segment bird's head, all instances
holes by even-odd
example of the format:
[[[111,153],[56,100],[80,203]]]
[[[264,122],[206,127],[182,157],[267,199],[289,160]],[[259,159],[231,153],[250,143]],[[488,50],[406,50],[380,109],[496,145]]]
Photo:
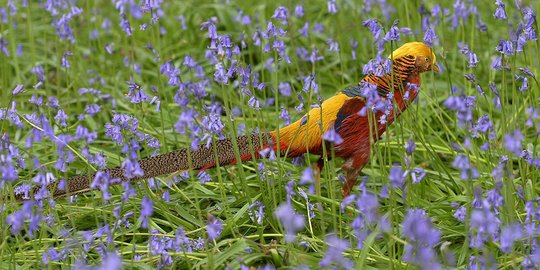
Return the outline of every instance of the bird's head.
[[[398,59],[407,55],[414,56],[416,58],[415,65],[419,73],[432,70],[438,73],[440,71],[438,66],[436,63],[436,57],[431,48],[422,42],[410,42],[406,43],[394,51],[389,57],[391,59]]]

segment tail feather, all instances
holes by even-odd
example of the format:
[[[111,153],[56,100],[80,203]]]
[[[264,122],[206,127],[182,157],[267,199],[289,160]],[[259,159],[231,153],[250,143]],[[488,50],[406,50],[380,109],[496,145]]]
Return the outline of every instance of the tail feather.
[[[236,156],[234,150],[234,142],[230,139],[224,139],[215,142],[218,159],[216,163],[216,154],[213,146],[200,145],[198,150],[194,151],[187,149],[180,149],[152,157],[149,157],[139,160],[139,164],[144,173],[142,177],[129,179],[125,176],[122,167],[109,168],[105,170],[110,179],[120,179],[110,184],[116,184],[126,181],[135,181],[187,170],[202,170],[214,167],[218,164],[223,165],[233,164],[237,162]],[[263,133],[261,134],[243,135],[236,138],[240,159],[244,161],[252,158],[252,153],[255,153],[254,159],[259,157],[258,150],[268,147],[273,142],[273,136],[269,133]],[[56,183],[50,184],[47,188],[53,197],[60,197],[68,195],[74,195],[90,191],[90,186],[97,173],[90,173],[90,174],[75,176],[67,180],[66,189],[58,189]],[[15,196],[17,200],[23,200],[30,199],[24,194],[18,193]],[[40,189],[37,187],[33,191],[34,195]]]

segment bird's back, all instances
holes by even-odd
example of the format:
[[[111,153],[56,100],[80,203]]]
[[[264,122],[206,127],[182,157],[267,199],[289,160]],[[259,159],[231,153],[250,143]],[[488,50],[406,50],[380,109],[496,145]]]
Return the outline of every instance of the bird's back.
[[[324,101],[321,106],[317,108],[313,108],[299,120],[283,128],[279,129],[280,147],[281,150],[287,152],[287,156],[292,157],[306,152],[306,148],[311,153],[320,154],[322,143],[322,136],[328,129],[333,127],[338,112],[344,103],[349,97],[341,92]],[[275,139],[279,132],[275,131],[271,133]]]

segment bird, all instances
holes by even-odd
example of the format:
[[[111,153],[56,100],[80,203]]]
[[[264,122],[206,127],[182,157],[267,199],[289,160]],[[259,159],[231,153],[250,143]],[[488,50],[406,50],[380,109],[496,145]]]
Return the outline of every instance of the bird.
[[[323,139],[323,135],[329,131],[339,135],[340,141],[333,143],[333,156],[344,160],[342,167],[345,177],[341,192],[344,197],[350,194],[362,169],[369,161],[372,146],[381,137],[388,127],[417,97],[420,85],[420,74],[429,71],[440,72],[435,55],[431,47],[422,42],[408,42],[393,51],[388,57],[391,64],[390,72],[370,72],[358,84],[345,88],[323,102],[318,107],[310,109],[306,114],[295,122],[273,131],[239,136],[233,139],[229,138],[218,140],[208,146],[201,144],[197,150],[185,148],[147,158],[140,159],[139,164],[145,175],[130,179],[125,176],[122,167],[107,168],[103,171],[70,177],[63,188],[59,188],[55,182],[46,187],[53,197],[59,197],[79,194],[93,190],[91,184],[98,173],[106,173],[111,181],[110,185],[128,181],[135,181],[188,170],[197,170],[201,171],[217,166],[231,165],[238,162],[234,149],[235,143],[238,148],[240,161],[262,158],[261,150],[268,149],[275,151],[288,158],[297,157],[307,153],[322,156],[317,163],[318,172],[323,168],[323,155],[331,151],[323,151],[324,143],[330,150],[331,144]],[[375,110],[374,99],[385,104],[393,104],[392,108]],[[15,192],[15,199],[26,200],[30,199],[28,192]],[[35,193],[39,187],[35,187],[31,193]],[[371,98],[366,97],[371,93]]]

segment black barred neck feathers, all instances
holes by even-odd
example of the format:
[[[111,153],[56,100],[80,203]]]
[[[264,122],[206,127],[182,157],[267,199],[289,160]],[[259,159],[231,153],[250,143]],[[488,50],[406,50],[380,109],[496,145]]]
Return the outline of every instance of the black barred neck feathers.
[[[377,92],[382,96],[386,96],[389,92],[393,92],[397,90],[404,90],[405,85],[408,81],[410,76],[418,75],[419,72],[416,65],[416,57],[409,55],[392,60],[392,67],[393,72],[381,76],[377,76],[372,73],[368,75],[360,82],[360,87],[364,83],[369,83],[377,87]]]

